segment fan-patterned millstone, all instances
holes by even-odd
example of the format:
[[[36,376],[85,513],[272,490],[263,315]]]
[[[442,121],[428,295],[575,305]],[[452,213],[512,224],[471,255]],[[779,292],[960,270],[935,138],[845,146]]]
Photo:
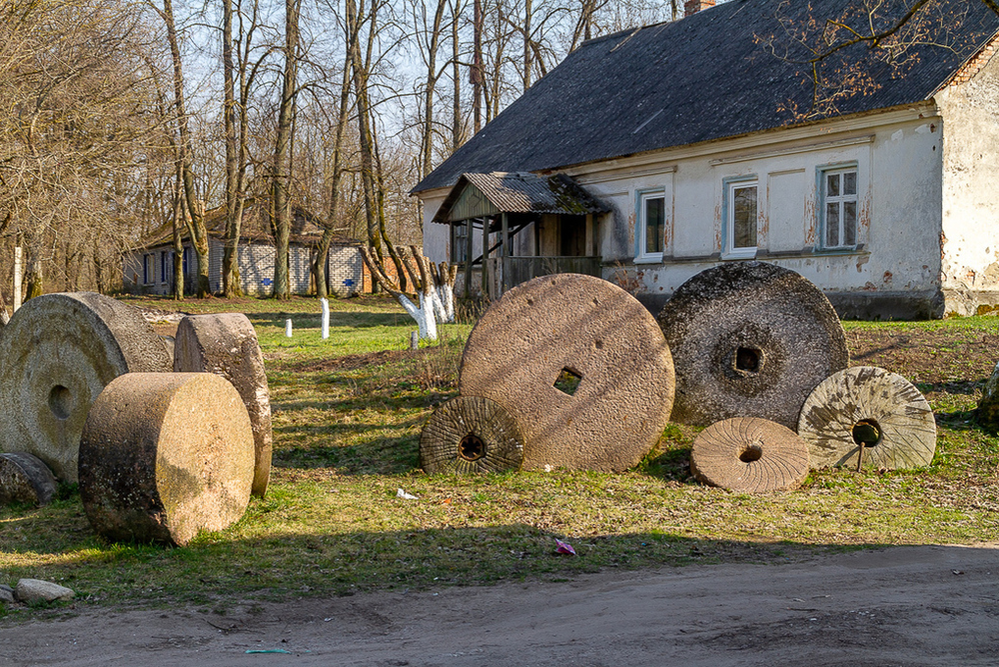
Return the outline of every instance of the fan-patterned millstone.
[[[465,473],[498,472],[520,469],[524,454],[523,439],[520,429],[512,416],[499,404],[487,398],[470,396],[459,396],[438,406],[421,434],[420,447],[420,459],[423,470],[428,473]]]
[[[793,489],[801,484],[809,470],[808,446],[793,431],[777,423],[758,418],[737,417],[717,422],[700,433],[693,443],[691,457],[691,471],[700,482],[734,491],[757,493]]]
[[[816,387],[806,401],[800,415],[798,433],[808,443],[812,467],[856,465],[861,441],[865,442],[862,463],[863,467],[892,469],[921,467],[930,464],[935,451],[936,441],[935,420],[930,406],[919,390],[904,378],[881,368],[860,365],[835,373]]]

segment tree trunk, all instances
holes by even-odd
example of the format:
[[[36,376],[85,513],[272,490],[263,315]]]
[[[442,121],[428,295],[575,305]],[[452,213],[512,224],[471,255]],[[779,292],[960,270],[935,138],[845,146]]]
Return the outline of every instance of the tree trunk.
[[[286,0],[285,63],[274,160],[273,195],[275,214],[275,243],[274,296],[282,300],[290,298],[289,245],[292,220],[292,210],[290,200],[290,189],[292,166],[292,141],[297,79],[297,54],[299,38],[298,25],[299,0]]]
[[[223,26],[222,47],[224,83],[223,89],[223,110],[225,141],[225,169],[226,173],[225,196],[226,216],[225,239],[222,264],[223,296],[227,298],[242,296],[238,258],[238,249],[242,212],[242,201],[239,184],[240,153],[236,128],[236,109],[232,36],[232,0],[223,0]]]

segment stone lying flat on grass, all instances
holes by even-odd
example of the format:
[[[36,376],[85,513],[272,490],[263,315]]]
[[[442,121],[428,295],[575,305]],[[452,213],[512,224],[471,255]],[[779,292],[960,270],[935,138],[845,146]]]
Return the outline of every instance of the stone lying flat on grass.
[[[35,456],[22,452],[0,453],[0,504],[7,504],[15,502],[37,505],[44,505],[50,502],[55,492],[57,484],[55,477],[46,465]]]
[[[45,294],[29,300],[13,315],[0,340],[0,452],[26,451],[38,457],[50,467],[59,480],[77,482],[77,456],[81,433],[91,405],[107,384],[120,375],[132,372],[165,372],[171,370],[170,359],[164,344],[138,310],[108,297],[93,293]]]
[[[795,489],[802,483],[809,471],[808,445],[791,430],[777,423],[762,419],[741,417],[721,421],[710,426],[699,434],[692,445],[691,460],[691,471],[700,482],[738,492],[757,493]]]
[[[75,593],[72,589],[47,581],[35,579],[20,579],[17,584],[15,592],[18,601],[27,604],[32,604],[42,602],[52,602],[58,600],[68,600],[74,597]]]
[[[174,348],[174,372],[205,372],[217,374],[229,380],[240,394],[248,411],[254,435],[255,449],[255,470],[252,494],[262,497],[266,494],[272,455],[272,434],[269,392],[262,354],[254,328],[247,317],[241,312],[209,315],[192,315],[184,317],[179,323]]]
[[[654,318],[634,297],[615,285],[595,277],[573,274],[561,274],[536,278],[510,290],[487,311],[472,330],[463,353],[459,384],[460,395],[486,397],[502,405],[519,424],[524,436],[524,470],[539,470],[546,466],[620,472],[636,464],[656,444],[668,420],[673,401],[674,374],[670,350]]]
[[[502,472],[520,469],[523,461],[523,437],[516,422],[509,413],[493,400],[479,397],[459,396],[438,406],[422,432],[420,442],[420,464],[426,473],[455,473]]]
[[[85,425],[80,447],[80,496],[93,529],[110,540],[186,544],[201,530],[216,531],[226,528],[242,516],[248,504],[254,469],[253,435],[247,411],[236,389],[222,377],[205,373],[131,373],[115,379],[95,401]]]
[[[935,420],[931,407],[918,389],[901,376],[877,367],[861,366],[847,369],[831,376],[816,387],[802,407],[798,428],[799,435],[809,444],[811,467],[838,466],[856,467],[861,448],[859,443],[864,442],[862,466],[872,468],[914,468],[929,465],[934,455],[936,444]]]
[[[671,351],[676,369],[676,400],[671,421],[702,426],[739,416],[764,418],[794,429],[802,405],[812,389],[829,375],[847,367],[849,359],[845,336],[836,312],[822,292],[800,274],[774,265],[756,261],[728,263],[699,273],[679,287],[661,311],[659,320]]]
[[[999,364],[997,364],[985,386],[982,397],[979,402],[978,407],[978,422],[992,431],[999,431]]]

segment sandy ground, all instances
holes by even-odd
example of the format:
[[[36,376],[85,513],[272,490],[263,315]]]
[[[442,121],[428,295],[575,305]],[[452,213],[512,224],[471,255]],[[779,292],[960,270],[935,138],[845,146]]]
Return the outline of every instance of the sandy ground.
[[[901,547],[828,556],[801,563],[777,565],[710,565],[652,571],[588,575],[566,583],[539,583],[366,594],[339,598],[239,605],[223,616],[190,610],[117,612],[83,607],[68,618],[12,623],[9,618],[0,627],[0,665],[251,665],[255,666],[318,665],[426,666],[435,665],[609,666],[636,665],[733,666],[737,665],[880,666],[999,665],[999,542],[981,547]]]

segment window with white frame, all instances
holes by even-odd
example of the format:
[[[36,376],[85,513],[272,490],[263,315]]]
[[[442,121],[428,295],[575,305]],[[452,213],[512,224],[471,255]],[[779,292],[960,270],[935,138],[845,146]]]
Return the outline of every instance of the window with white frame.
[[[727,181],[725,195],[725,245],[722,256],[735,259],[755,257],[757,250],[758,188],[758,181],[754,178]]]
[[[637,246],[636,262],[659,262],[663,259],[666,219],[666,209],[665,192],[659,191],[639,193],[638,202]]]
[[[858,205],[857,182],[857,171],[855,167],[841,169],[828,169],[821,171],[821,189],[822,205],[821,209],[822,248],[829,250],[852,249],[857,246],[857,213]]]

